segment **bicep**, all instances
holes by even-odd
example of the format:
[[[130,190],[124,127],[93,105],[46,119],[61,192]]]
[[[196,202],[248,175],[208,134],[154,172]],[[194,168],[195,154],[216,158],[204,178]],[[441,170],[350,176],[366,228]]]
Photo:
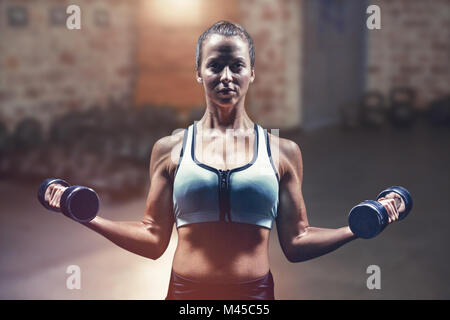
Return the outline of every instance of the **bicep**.
[[[161,243],[167,245],[170,239],[174,221],[173,214],[172,194],[173,190],[173,185],[167,167],[168,156],[166,151],[162,149],[157,141],[152,151],[149,174],[150,178],[150,185],[146,201],[146,207],[144,216],[142,221],[146,226],[146,228],[154,234],[159,236]]]
[[[303,166],[302,157],[300,149],[296,143],[289,141],[282,153],[282,174],[280,182],[280,193],[279,191],[280,203],[277,218],[277,231],[281,247],[285,253],[289,251],[294,239],[306,231],[309,226],[307,216],[306,209],[302,193]]]

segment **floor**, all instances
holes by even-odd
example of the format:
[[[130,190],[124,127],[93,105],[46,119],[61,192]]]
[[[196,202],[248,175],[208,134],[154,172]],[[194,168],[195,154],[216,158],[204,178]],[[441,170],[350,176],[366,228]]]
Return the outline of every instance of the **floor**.
[[[450,299],[450,277],[448,271],[450,260],[450,169],[450,131],[446,129],[431,129],[423,124],[408,130],[398,130],[387,127],[380,130],[343,130],[333,127],[300,134],[294,138],[302,149],[304,165],[304,179],[303,190],[310,224],[317,227],[334,228],[346,225],[348,211],[361,200],[372,199],[387,186],[403,185],[413,194],[414,208],[406,219],[390,226],[375,239],[354,241],[327,255],[302,263],[289,263],[282,254],[274,227],[271,234],[270,249],[271,268],[275,281],[276,299]],[[175,229],[168,249],[160,259],[153,261],[132,254],[117,247],[100,236],[60,215],[47,211],[38,203],[35,195],[39,182],[0,180],[0,299],[163,299],[166,295],[172,259],[177,239]],[[101,216],[115,220],[139,220],[143,214],[145,199],[140,198],[123,204],[102,203]],[[370,290],[367,286],[369,265],[379,265],[381,273],[381,288]],[[81,271],[81,289],[67,289],[67,282],[72,276],[66,272],[70,265],[79,266]]]

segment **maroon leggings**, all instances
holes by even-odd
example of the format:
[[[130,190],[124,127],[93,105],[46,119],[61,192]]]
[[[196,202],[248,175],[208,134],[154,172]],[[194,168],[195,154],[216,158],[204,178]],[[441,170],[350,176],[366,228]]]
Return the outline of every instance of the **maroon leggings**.
[[[274,284],[272,275],[270,271],[264,276],[260,278],[248,281],[222,284],[214,284],[188,279],[177,274],[172,270],[167,296],[165,300],[274,300]]]

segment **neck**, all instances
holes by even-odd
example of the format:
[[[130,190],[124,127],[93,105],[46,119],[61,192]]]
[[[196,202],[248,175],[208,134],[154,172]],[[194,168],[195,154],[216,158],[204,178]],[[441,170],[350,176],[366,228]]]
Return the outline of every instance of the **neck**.
[[[221,130],[232,129],[253,129],[253,123],[247,114],[245,110],[244,103],[244,99],[242,99],[234,105],[229,107],[225,107],[219,106],[210,101],[207,100],[207,107],[205,113],[198,123],[202,127],[206,129],[217,129]]]

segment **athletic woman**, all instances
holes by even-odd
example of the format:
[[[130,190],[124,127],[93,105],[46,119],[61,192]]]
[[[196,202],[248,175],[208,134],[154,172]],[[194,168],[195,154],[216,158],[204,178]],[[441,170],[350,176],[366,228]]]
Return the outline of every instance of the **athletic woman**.
[[[275,221],[281,248],[289,262],[300,262],[326,254],[356,238],[348,226],[336,229],[317,228],[309,225],[302,191],[303,163],[299,146],[292,141],[273,136],[250,119],[245,109],[245,99],[249,87],[255,79],[255,57],[253,41],[242,26],[221,20],[209,28],[198,39],[196,54],[196,75],[205,92],[206,108],[203,117],[178,134],[161,138],[153,147],[149,167],[150,183],[144,216],[141,221],[119,222],[97,217],[85,225],[126,250],[151,259],[158,259],[165,251],[169,243],[174,222],[178,233],[178,243],[174,257],[167,299],[274,299],[274,284],[269,265],[268,248],[270,231]],[[390,216],[390,222],[399,219],[393,200],[382,200]],[[60,193],[54,188],[48,200],[58,206]]]

